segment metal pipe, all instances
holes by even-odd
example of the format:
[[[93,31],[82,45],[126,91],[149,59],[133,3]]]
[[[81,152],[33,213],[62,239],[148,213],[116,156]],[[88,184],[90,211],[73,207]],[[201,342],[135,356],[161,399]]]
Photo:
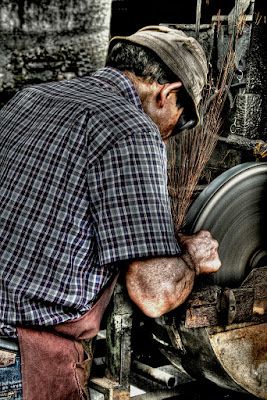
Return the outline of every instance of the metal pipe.
[[[196,15],[196,19],[195,32],[196,40],[199,40],[200,25],[201,13],[202,0],[197,0]]]
[[[178,384],[177,379],[175,376],[168,373],[159,369],[160,368],[154,368],[148,365],[142,363],[138,361],[134,360],[132,364],[133,369],[137,372],[141,373],[156,381],[161,384],[165,385],[170,389],[174,387]]]

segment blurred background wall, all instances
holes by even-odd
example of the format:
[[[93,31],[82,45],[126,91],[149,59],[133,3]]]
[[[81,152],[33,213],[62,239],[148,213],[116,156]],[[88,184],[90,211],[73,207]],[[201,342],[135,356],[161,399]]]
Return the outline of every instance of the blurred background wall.
[[[0,5],[0,103],[4,104],[16,91],[24,87],[47,81],[67,79],[91,73],[104,65],[110,32],[111,0],[1,0]]]

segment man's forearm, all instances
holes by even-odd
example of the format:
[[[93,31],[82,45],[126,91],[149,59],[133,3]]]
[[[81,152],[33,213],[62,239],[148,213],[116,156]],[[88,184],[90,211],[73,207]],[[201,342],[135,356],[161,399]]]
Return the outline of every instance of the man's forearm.
[[[130,297],[142,311],[148,316],[153,318],[158,317],[174,309],[183,303],[190,293],[193,287],[195,276],[195,271],[188,266],[181,258],[175,257],[164,257],[159,258],[155,258],[143,261],[136,261],[130,264],[126,273],[126,283],[128,292]]]
[[[126,283],[128,291],[130,297],[145,314],[154,318],[172,310],[182,304],[186,299],[193,288],[195,277],[201,274],[210,274],[215,272],[220,268],[221,264],[218,253],[218,242],[212,238],[209,232],[205,231],[201,231],[192,235],[179,235],[179,240],[182,251],[181,257],[157,257],[145,260],[137,260],[129,264],[126,273]]]

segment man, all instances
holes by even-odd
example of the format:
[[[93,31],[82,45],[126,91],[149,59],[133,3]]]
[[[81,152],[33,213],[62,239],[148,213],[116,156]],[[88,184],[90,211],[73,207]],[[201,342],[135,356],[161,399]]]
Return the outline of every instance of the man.
[[[107,66],[89,77],[45,84],[26,89],[16,95],[2,110],[0,129],[1,141],[1,270],[0,274],[2,355],[10,354],[3,362],[8,373],[1,392],[22,388],[14,377],[15,386],[11,384],[10,374],[19,375],[19,353],[14,360],[12,350],[18,337],[22,364],[23,399],[56,400],[83,398],[84,366],[88,360],[84,360],[80,339],[88,339],[96,334],[102,315],[111,295],[118,271],[125,274],[129,296],[147,316],[154,318],[178,307],[188,296],[198,275],[216,272],[220,267],[217,243],[206,230],[192,235],[175,238],[167,190],[166,153],[165,143],[171,135],[198,124],[197,107],[206,78],[207,69],[204,51],[197,42],[180,31],[159,26],[145,28],[126,38],[115,37],[110,44]]]

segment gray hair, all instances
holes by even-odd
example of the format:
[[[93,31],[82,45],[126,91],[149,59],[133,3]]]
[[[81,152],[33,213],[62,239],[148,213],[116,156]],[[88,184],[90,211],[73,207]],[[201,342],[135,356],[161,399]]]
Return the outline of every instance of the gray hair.
[[[163,84],[164,83],[176,82],[180,80],[161,60],[153,51],[138,44],[130,43],[126,41],[120,41],[112,47],[107,57],[106,66],[113,67],[121,71],[126,71],[134,73],[136,76],[148,81],[149,83],[158,82]],[[185,107],[189,103],[191,108],[191,101],[186,91],[183,86],[177,94],[177,102],[176,102],[178,109],[181,107]]]
[[[179,80],[161,60],[154,52],[149,49],[142,46],[124,41],[120,41],[111,50],[107,57],[106,66],[110,66],[122,71],[128,71],[134,73],[138,77],[148,80],[150,83],[155,82],[174,82]]]

